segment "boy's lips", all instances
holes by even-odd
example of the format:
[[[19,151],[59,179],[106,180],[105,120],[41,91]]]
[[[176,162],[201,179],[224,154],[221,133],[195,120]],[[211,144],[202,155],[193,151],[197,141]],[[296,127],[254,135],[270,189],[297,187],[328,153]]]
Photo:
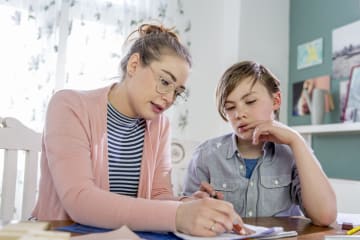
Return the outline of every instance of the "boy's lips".
[[[241,124],[237,127],[240,129],[244,129],[243,128],[247,127],[248,124]]]

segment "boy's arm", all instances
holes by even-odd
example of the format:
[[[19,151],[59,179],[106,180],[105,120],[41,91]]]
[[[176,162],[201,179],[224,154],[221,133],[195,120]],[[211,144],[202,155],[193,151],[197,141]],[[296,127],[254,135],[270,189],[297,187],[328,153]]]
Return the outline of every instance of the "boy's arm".
[[[301,192],[303,206],[306,212],[307,216],[311,218],[314,224],[319,225],[328,225],[335,221],[337,213],[336,198],[334,191],[331,186],[329,181],[312,150],[298,133],[294,133],[291,143],[289,145],[293,152],[300,180]]]

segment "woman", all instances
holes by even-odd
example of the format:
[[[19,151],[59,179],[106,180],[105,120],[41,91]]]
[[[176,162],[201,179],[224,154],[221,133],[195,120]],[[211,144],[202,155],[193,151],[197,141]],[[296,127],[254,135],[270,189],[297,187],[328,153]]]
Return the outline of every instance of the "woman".
[[[191,65],[191,58],[187,49],[182,45],[174,32],[161,26],[144,24],[131,34],[128,39],[137,33],[138,37],[132,45],[128,53],[121,61],[122,80],[108,87],[87,91],[62,90],[56,93],[49,103],[43,136],[42,159],[42,169],[38,202],[32,215],[39,220],[61,220],[70,219],[79,223],[108,228],[118,228],[123,225],[127,225],[134,230],[161,231],[178,231],[194,235],[213,236],[220,232],[231,230],[233,222],[241,221],[231,204],[212,199],[181,202],[173,196],[170,179],[170,130],[169,121],[162,113],[170,107],[176,99],[184,97],[185,86]],[[219,223],[215,232],[213,226],[215,221]]]

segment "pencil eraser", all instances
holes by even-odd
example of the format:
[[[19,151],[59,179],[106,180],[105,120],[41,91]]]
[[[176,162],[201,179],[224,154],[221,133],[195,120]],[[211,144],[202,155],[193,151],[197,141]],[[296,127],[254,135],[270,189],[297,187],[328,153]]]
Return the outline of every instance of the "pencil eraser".
[[[342,230],[349,230],[353,228],[353,224],[352,223],[344,222],[342,224]]]

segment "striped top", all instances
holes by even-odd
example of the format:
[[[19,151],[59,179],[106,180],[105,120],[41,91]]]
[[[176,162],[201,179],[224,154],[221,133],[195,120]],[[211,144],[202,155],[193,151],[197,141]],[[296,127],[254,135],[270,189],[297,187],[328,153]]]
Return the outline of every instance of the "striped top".
[[[107,130],[108,138],[109,180],[110,192],[136,197],[137,196],[140,174],[140,169],[144,143],[145,123],[145,119],[131,118],[126,116],[117,111],[110,103],[108,103],[107,112]]]

